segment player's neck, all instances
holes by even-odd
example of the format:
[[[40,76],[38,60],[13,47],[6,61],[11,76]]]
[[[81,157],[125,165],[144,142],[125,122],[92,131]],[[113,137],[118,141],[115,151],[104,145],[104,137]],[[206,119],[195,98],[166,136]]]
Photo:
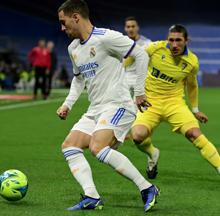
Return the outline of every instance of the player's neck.
[[[93,30],[93,26],[89,20],[85,22],[84,22],[81,27],[81,34],[80,39],[81,41],[85,41],[88,40],[88,39],[90,36]]]
[[[139,40],[140,36],[138,33],[133,39],[135,41]]]

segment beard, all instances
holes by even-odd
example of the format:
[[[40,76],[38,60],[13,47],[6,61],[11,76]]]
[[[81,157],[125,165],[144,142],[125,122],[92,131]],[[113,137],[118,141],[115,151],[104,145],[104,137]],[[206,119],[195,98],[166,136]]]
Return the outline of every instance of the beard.
[[[72,40],[76,39],[76,38],[73,34],[69,33],[66,33],[69,39],[70,38]]]

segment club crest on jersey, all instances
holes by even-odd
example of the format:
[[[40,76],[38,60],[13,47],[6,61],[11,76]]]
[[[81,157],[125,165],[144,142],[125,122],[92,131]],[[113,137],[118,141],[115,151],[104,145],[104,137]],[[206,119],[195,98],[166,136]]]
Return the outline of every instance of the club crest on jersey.
[[[187,64],[186,63],[182,63],[182,70],[184,70],[187,66]]]
[[[164,53],[161,57],[162,60],[165,59],[166,55],[165,57]]]
[[[90,50],[90,57],[92,57],[90,58],[95,57],[96,53],[95,48],[93,46]]]

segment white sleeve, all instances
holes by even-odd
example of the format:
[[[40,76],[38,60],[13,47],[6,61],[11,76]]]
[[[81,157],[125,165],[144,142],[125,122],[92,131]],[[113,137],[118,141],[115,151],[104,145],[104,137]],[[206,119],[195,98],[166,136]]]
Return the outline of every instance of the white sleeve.
[[[147,54],[142,48],[137,45],[132,49],[132,50],[130,54],[129,55],[133,57],[135,59],[136,71],[137,76],[136,78],[136,82],[134,90],[134,95],[137,96],[144,95],[145,93],[145,81],[147,74],[147,70],[148,66],[149,58]]]
[[[80,75],[78,68],[75,63],[74,60],[74,58],[71,53],[72,48],[71,47],[71,43],[68,48],[68,52],[72,63],[73,68],[73,72],[74,76],[72,80],[71,85],[68,96],[66,98],[63,104],[64,105],[68,107],[71,111],[71,109],[73,105],[77,100],[81,94],[85,87],[85,82]]]
[[[103,37],[103,42],[105,47],[110,54],[110,55],[115,57],[121,60],[125,57],[128,56],[131,51],[135,45],[134,41],[132,40],[127,36],[126,36],[119,32],[111,30],[108,30],[106,33],[105,37]]]
[[[67,106],[71,111],[71,109],[73,105],[77,100],[81,94],[85,87],[85,83],[83,79],[79,79],[81,78],[76,76],[72,79],[71,85],[68,96],[66,98],[63,104],[63,105]]]
[[[69,57],[70,57],[72,64],[73,68],[73,72],[74,76],[78,76],[80,74],[78,68],[75,63],[74,61],[74,57],[72,56],[71,49],[71,43],[68,48]]]

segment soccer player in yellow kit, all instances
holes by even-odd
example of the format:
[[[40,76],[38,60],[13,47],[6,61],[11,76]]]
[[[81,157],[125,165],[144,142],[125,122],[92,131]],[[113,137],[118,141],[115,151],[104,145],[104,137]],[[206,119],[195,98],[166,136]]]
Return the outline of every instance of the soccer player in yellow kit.
[[[148,162],[147,173],[149,178],[155,178],[157,174],[157,164],[159,156],[159,150],[153,146],[150,138],[154,130],[162,121],[166,121],[173,127],[173,131],[183,134],[196,147],[200,150],[201,154],[212,166],[216,168],[220,175],[220,157],[218,151],[200,130],[198,122],[204,123],[208,122],[208,118],[203,112],[199,111],[198,104],[198,94],[197,73],[199,69],[199,64],[197,56],[190,51],[187,46],[188,38],[188,33],[184,26],[180,25],[172,25],[169,30],[167,41],[161,41],[153,42],[146,50],[150,59],[148,67],[148,73],[145,86],[145,91],[148,101],[153,105],[143,112],[138,112],[136,121],[133,124],[131,132],[132,138],[136,145],[143,151],[147,153],[149,157]],[[186,89],[192,110],[190,110],[183,98]]]

